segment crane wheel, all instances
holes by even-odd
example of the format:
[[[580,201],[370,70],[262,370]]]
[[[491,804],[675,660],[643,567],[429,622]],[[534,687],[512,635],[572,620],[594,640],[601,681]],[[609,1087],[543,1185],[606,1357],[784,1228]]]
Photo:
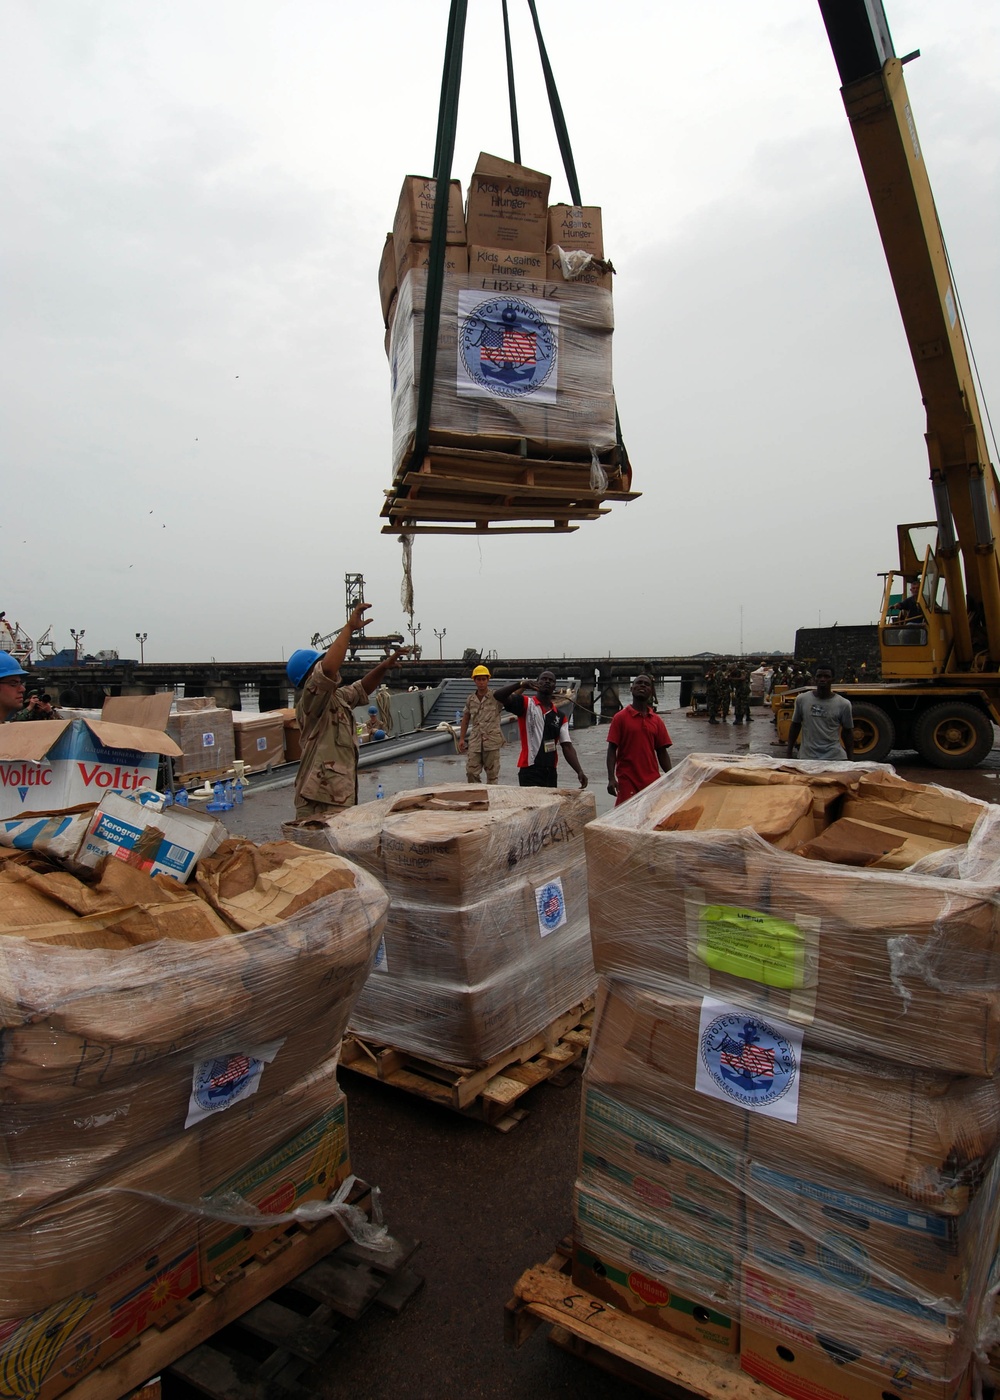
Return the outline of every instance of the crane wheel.
[[[881,762],[886,760],[896,741],[895,727],[889,714],[878,706],[865,702],[852,702],[854,726],[854,761]]]
[[[917,750],[929,765],[946,769],[963,769],[977,766],[992,750],[994,742],[993,725],[985,713],[974,705],[957,701],[936,705],[925,711],[916,722],[914,736]]]

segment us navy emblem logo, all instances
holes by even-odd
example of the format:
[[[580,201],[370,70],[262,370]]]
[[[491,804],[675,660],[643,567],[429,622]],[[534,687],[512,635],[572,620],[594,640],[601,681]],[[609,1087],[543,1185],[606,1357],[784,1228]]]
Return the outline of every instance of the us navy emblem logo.
[[[696,1086],[699,1091],[736,1104],[744,1108],[793,1122],[797,1119],[798,1087],[802,1037],[801,1032],[730,1005],[706,997],[702,1005]]]
[[[530,300],[511,296],[495,296],[470,304],[467,291],[460,293],[459,322],[460,389],[484,391],[493,396],[510,399],[530,397],[554,401],[554,375],[557,359],[556,309],[543,314],[540,305]]]

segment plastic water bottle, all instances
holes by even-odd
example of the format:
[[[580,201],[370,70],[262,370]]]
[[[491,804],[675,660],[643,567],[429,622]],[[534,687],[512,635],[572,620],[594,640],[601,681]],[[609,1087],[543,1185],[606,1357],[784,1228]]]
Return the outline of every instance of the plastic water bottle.
[[[230,809],[233,807],[235,800],[232,780],[226,778],[224,785],[224,801]]]
[[[425,778],[425,761],[422,756],[417,759],[417,781],[419,785],[424,784]]]
[[[236,807],[243,805],[244,797],[243,783],[238,777],[233,787],[233,802]]]
[[[385,795],[383,785],[380,780],[376,789],[376,799],[383,799]]]
[[[462,717],[462,709],[455,709],[455,724],[460,726]]]
[[[185,808],[189,806],[189,796],[186,788],[181,787],[175,792],[174,799],[174,805]]]
[[[223,781],[219,780],[213,784],[213,800],[206,805],[206,811],[213,812],[218,812],[231,810],[233,804],[226,801]]]
[[[173,805],[174,799],[173,795],[169,789],[162,794],[162,806],[166,808]]]

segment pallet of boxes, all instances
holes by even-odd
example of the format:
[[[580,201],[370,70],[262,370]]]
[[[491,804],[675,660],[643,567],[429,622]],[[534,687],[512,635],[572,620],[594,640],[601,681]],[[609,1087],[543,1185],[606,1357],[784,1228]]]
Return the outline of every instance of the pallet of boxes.
[[[414,460],[436,181],[412,175],[405,178],[391,234],[386,237],[378,277],[392,385],[393,479],[382,512],[385,533],[474,532],[520,529],[570,530],[606,512],[606,502],[633,499],[630,469],[618,436],[612,376],[612,267],[605,259],[600,208],[549,204],[549,176],[482,153],[472,177],[464,210],[458,180],[450,182],[445,262],[427,450]]]
[[[389,915],[373,973],[352,1011],[343,1064],[506,1129],[524,1115],[513,1107],[529,1088],[578,1060],[586,1044],[595,978],[590,948],[583,832],[596,811],[593,795],[581,791],[449,785],[418,789],[320,821],[287,824],[285,834],[332,849],[378,878],[390,896]]]
[[[943,789],[904,782],[884,767],[694,757],[629,803],[591,824],[586,835],[594,958],[602,980],[584,1092],[570,1282],[558,1274],[521,1280],[517,1306],[531,1308],[577,1289],[576,1347],[607,1357],[643,1355],[642,1368],[704,1394],[750,1394],[749,1377],[800,1400],[954,1400],[972,1393],[973,1361],[995,1329],[988,1279],[997,1244],[1000,1117],[1000,819],[994,807]]]
[[[64,1394],[113,1400],[236,1316],[365,1225],[349,1204],[366,1194],[350,1176],[345,1102],[336,1082],[337,1055],[353,1002],[370,972],[389,901],[372,877],[335,855],[280,842],[262,846],[226,838],[226,830],[203,814],[169,808],[148,793],[107,795],[99,806],[48,815],[23,813],[0,826],[0,970],[0,1394],[46,1400]]]

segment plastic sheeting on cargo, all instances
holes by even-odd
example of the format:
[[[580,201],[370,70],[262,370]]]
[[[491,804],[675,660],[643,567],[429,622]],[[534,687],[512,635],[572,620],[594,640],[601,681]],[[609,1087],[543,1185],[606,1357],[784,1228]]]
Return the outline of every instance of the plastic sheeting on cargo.
[[[530,457],[611,450],[617,442],[612,373],[613,314],[611,292],[596,287],[553,281],[538,285],[534,294],[485,277],[451,276],[444,281],[430,428],[432,441],[457,446],[460,439],[480,439],[467,445],[487,448],[498,440],[528,440]],[[390,354],[393,431],[393,470],[400,471],[412,442],[416,419],[427,273],[413,269],[402,281],[391,325]]]
[[[970,1359],[995,1333],[989,1283],[1000,1224],[1000,1081],[998,1061],[1000,819],[994,808],[945,789],[906,783],[885,766],[693,757],[631,801],[589,825],[586,836],[594,958],[603,979],[585,1081],[579,1170],[574,1202],[574,1279],[617,1305],[662,1326],[679,1297],[684,1330],[723,1347],[728,1335],[710,1321],[738,1321],[743,1368],[778,1389],[812,1384],[836,1394],[898,1394],[903,1367],[910,1393],[944,1399],[966,1388]]]
[[[558,1016],[591,994],[595,983],[588,924],[583,829],[595,812],[594,796],[582,791],[457,785],[419,789],[350,810],[321,824],[320,838],[382,881],[392,898],[383,943],[374,970],[351,1015],[351,1029],[405,1051],[462,1066],[480,1064],[539,1033]]]
[[[339,857],[284,843],[261,847],[231,840],[198,866],[198,888],[148,876],[109,860],[97,885],[88,885],[32,856],[0,860],[0,1290],[0,1319],[26,1319],[78,1292],[95,1297],[140,1249],[164,1264],[166,1250],[192,1249],[204,1276],[208,1230],[223,1228],[238,1203],[268,1223],[296,1203],[298,1189],[325,1201],[349,1170],[343,1107],[335,1076],[339,1046],[354,1000],[368,976],[385,921],[389,898],[375,880]],[[280,1150],[299,1161],[298,1173],[285,1172],[282,1202],[266,1204],[270,1154]]]

